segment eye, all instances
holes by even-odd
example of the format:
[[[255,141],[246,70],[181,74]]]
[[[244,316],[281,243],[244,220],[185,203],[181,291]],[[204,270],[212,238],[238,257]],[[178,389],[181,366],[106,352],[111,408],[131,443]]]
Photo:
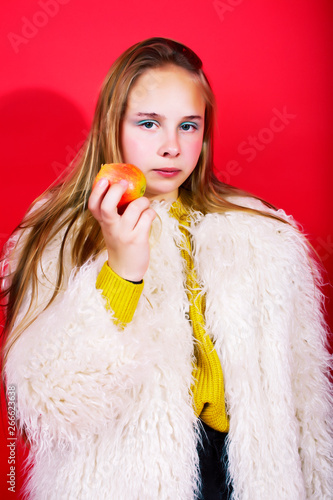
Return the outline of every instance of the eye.
[[[146,129],[152,129],[155,124],[156,126],[156,123],[152,121],[142,121],[138,123],[138,125]]]
[[[185,131],[197,130],[198,128],[196,124],[195,123],[191,123],[187,122],[180,125],[181,129]]]

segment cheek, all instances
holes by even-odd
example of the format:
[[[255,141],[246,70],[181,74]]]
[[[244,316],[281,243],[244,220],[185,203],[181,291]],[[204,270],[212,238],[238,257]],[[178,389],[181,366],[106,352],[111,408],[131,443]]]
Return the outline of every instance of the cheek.
[[[125,163],[126,162],[130,162],[130,159],[133,158],[135,159],[138,155],[142,153],[142,144],[137,138],[130,134],[127,134],[125,130],[122,136],[122,149]]]
[[[201,152],[202,148],[203,141],[202,138],[199,138],[195,140],[189,145],[188,154],[192,157],[197,160]]]

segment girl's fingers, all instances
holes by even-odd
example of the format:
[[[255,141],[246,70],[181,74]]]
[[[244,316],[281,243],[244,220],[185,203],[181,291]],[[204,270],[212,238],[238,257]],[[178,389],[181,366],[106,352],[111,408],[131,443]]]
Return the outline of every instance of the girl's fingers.
[[[101,178],[93,188],[89,198],[88,205],[89,210],[91,211],[94,216],[95,216],[99,209],[100,203],[101,203],[101,199],[105,194],[109,186],[109,181],[105,178]]]
[[[115,221],[119,221],[119,215],[117,210],[117,206],[122,196],[127,188],[128,184],[116,183],[109,187],[109,188],[104,196],[101,201],[100,207],[100,211],[101,221],[106,224],[111,224]]]
[[[113,221],[118,214],[116,208],[121,198],[128,186],[127,181],[122,181],[109,187],[109,183],[107,179],[103,178],[102,177],[93,189],[88,202],[88,208],[99,222],[105,222],[109,223]]]
[[[153,221],[156,217],[157,215],[154,209],[150,208],[147,208],[142,214],[134,230],[134,232],[142,238],[142,241],[147,240],[149,236],[151,227]]]
[[[150,203],[148,199],[144,197],[140,197],[129,204],[123,214],[121,223],[122,225],[122,229],[127,232],[133,231],[141,217],[144,211],[148,209],[150,205]]]

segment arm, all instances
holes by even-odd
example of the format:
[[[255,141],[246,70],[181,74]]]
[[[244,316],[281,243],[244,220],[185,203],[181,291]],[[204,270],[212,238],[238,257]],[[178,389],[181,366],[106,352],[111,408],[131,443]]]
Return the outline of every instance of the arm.
[[[294,371],[292,375],[294,396],[296,403],[296,416],[300,424],[299,444],[307,493],[310,498],[328,498],[333,490],[332,458],[333,454],[333,400],[332,385],[329,378],[332,367],[332,357],[329,353],[327,343],[329,334],[324,319],[324,297],[321,291],[322,283],[322,278],[318,263],[310,256],[306,243],[301,242],[297,269],[294,270],[293,285],[295,290],[294,299],[294,334],[291,340],[294,357]]]
[[[100,291],[96,289],[96,279],[102,263],[100,259],[96,263],[87,265],[71,276],[67,288],[23,333],[10,352],[6,366],[6,379],[8,384],[17,384],[19,416],[22,425],[26,425],[32,434],[46,431],[54,436],[78,435],[82,437],[99,432],[106,422],[114,419],[127,409],[131,403],[133,392],[140,390],[140,385],[150,373],[151,355],[137,340],[137,327],[142,328],[139,318],[127,326],[125,333],[115,324],[113,312],[105,308],[105,301]]]
[[[125,333],[118,324],[119,316],[110,308],[106,308],[102,292],[96,288],[105,257],[104,255],[95,261],[88,263],[80,269],[72,272],[65,289],[59,293],[56,299],[23,333],[11,351],[6,366],[6,378],[8,384],[16,384],[18,388],[18,404],[20,420],[33,436],[46,431],[52,435],[65,436],[72,433],[84,436],[99,432],[100,428],[127,410],[133,398],[133,391],[139,390],[143,380],[150,375],[151,353],[138,342],[136,333],[141,324],[139,318],[127,325]],[[50,292],[61,241],[60,235],[52,247],[47,249],[40,277],[38,300],[43,303]]]
[[[123,279],[112,270],[106,262],[105,262],[96,280],[96,288],[102,290],[102,294],[106,300],[106,308],[112,310],[114,314],[114,318],[115,323],[124,326],[131,322],[144,287],[143,281],[137,284]]]

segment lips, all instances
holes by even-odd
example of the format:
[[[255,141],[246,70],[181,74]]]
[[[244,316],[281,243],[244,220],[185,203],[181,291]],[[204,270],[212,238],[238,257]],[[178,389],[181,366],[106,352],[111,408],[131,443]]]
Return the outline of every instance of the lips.
[[[167,167],[169,168],[153,169],[154,173],[155,172],[159,175],[163,177],[173,177],[177,175],[180,171],[179,169],[173,168]]]
[[[152,170],[156,171],[171,172],[177,172],[181,170],[176,168],[170,167],[165,167],[163,168],[157,168]]]

